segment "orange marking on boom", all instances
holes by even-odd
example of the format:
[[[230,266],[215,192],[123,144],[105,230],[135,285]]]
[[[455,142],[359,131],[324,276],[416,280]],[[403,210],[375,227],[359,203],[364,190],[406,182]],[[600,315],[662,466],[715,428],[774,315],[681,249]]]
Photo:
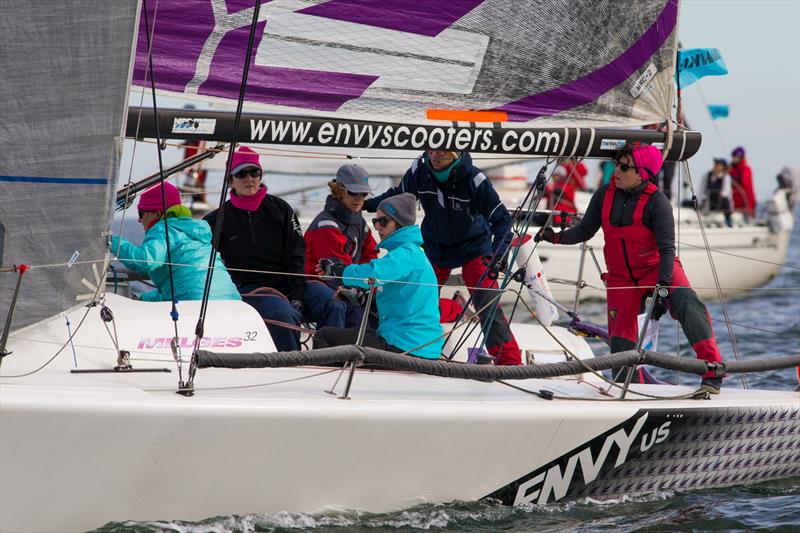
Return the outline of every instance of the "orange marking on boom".
[[[440,120],[462,122],[489,122],[493,123],[500,122],[508,122],[508,116],[506,112],[494,111],[479,111],[461,110],[439,109],[426,109],[426,118],[430,120]]]

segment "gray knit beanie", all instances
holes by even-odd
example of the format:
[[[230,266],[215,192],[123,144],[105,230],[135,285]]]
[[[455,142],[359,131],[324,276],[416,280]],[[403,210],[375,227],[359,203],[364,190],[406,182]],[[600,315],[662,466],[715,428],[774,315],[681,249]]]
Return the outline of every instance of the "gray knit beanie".
[[[376,209],[385,213],[397,222],[400,227],[414,225],[416,220],[416,197],[410,193],[404,193],[384,199]]]

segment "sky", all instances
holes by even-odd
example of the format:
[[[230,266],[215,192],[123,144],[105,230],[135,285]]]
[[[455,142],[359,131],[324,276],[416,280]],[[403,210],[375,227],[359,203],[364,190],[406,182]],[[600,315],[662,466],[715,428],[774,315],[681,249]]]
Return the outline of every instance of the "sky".
[[[729,157],[733,148],[743,145],[753,172],[758,201],[766,200],[776,184],[775,177],[784,165],[800,168],[800,0],[684,0],[681,7],[679,37],[683,48],[718,48],[726,62],[729,72],[726,76],[703,78],[682,91],[686,118],[691,127],[702,132],[703,140],[700,151],[689,161],[694,183],[710,168],[713,157]],[[708,104],[730,105],[730,117],[712,121],[703,101],[703,95]]]
[[[704,134],[700,152],[689,161],[693,181],[696,185],[709,169],[714,157],[728,157],[735,146],[744,146],[753,171],[757,198],[760,202],[766,200],[775,187],[775,176],[785,164],[800,170],[800,0],[685,0],[681,3],[679,38],[683,48],[718,48],[727,63],[729,74],[721,77],[706,77],[683,90],[685,116],[690,126]],[[158,170],[154,145],[139,143],[131,177],[136,180]],[[712,122],[703,99],[709,104],[730,105],[730,117]],[[133,143],[128,140],[120,172],[120,181],[124,183],[131,171],[130,163]],[[179,161],[179,151],[172,150],[164,152],[165,166]],[[168,98],[160,98],[159,105],[169,107],[181,107],[183,102]],[[138,105],[140,93],[134,90],[131,96],[131,105]],[[148,93],[144,105],[151,105]]]

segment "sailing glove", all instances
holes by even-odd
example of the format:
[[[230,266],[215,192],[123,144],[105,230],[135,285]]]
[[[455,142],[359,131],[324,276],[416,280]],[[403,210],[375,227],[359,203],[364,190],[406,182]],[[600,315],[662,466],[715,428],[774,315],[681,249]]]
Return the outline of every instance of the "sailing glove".
[[[346,266],[340,258],[332,257],[328,257],[320,259],[320,266],[324,273],[324,278],[341,278],[344,270]]]
[[[666,287],[661,287],[653,293],[654,302],[651,315],[651,319],[658,321],[668,310],[669,291]],[[662,285],[660,281],[658,285]],[[667,283],[663,284],[667,286]]]
[[[353,287],[343,287],[338,288],[337,293],[339,299],[344,300],[356,306],[364,306],[366,299],[366,291]]]
[[[560,233],[556,233],[550,226],[540,229],[534,238],[534,242],[539,242],[543,240],[557,245],[560,241]]]

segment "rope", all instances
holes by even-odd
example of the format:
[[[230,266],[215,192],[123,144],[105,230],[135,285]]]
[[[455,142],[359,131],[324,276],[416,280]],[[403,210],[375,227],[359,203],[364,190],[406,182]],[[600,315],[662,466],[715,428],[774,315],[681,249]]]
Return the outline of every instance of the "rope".
[[[206,276],[200,313],[195,329],[195,340],[193,348],[193,356],[197,351],[204,332],[204,327],[213,276],[213,268],[220,240],[228,186],[228,176],[231,170],[240,125],[241,117],[255,38],[261,3],[256,1],[253,10],[253,16],[251,24],[237,103],[229,151],[226,163],[222,190],[220,196],[211,249]],[[187,388],[192,388],[196,367],[193,363],[190,367]]]

